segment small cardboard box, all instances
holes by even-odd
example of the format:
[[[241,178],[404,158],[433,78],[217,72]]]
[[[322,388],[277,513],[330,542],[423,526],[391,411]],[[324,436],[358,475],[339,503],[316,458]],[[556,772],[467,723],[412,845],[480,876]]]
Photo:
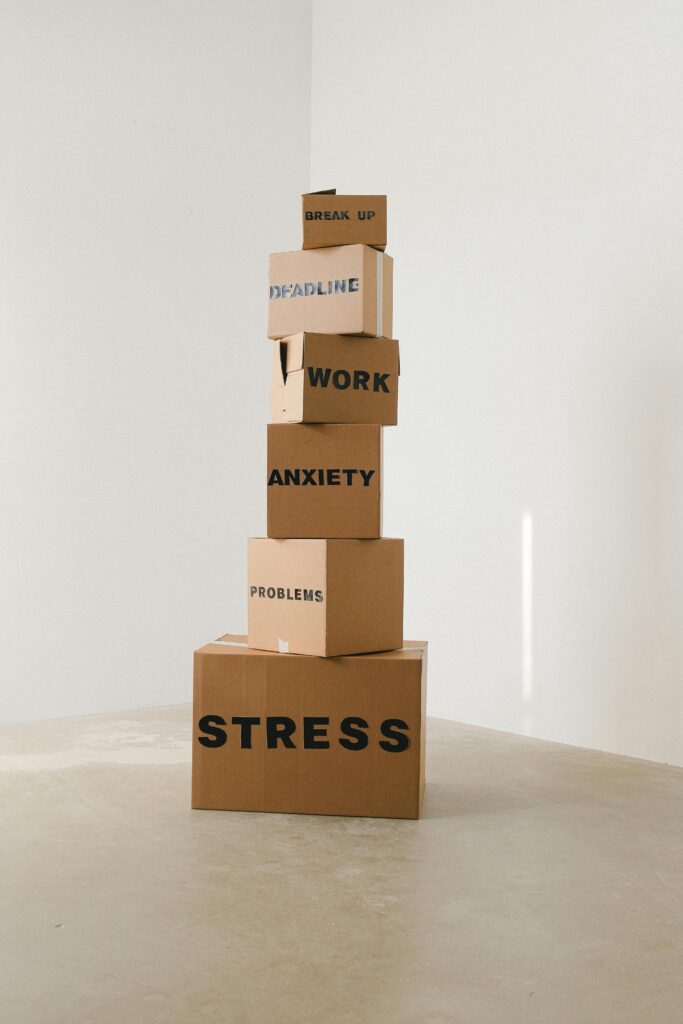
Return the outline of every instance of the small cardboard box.
[[[304,654],[328,657],[401,648],[403,633],[403,539],[358,540],[344,539],[289,539],[251,538],[248,542],[248,642],[250,647],[293,654]]]
[[[362,243],[383,251],[387,242],[387,195],[336,195],[336,189],[322,191],[304,194],[302,198],[303,249]]]
[[[248,649],[242,636],[226,636],[197,650],[194,660],[194,709],[192,755],[192,804],[193,808],[407,818],[419,818],[425,778],[425,711],[427,644],[407,641],[397,652],[328,659],[287,656]]]
[[[269,424],[267,430],[267,535],[274,538],[378,538],[382,534],[382,427],[376,424]]]
[[[269,261],[269,302],[268,337],[278,339],[305,331],[327,334],[345,334],[392,338],[393,282],[393,260],[385,254],[365,245],[348,245],[271,254]]]
[[[274,423],[372,423],[391,425],[397,424],[398,385],[400,370],[398,341],[378,338],[369,339],[307,333],[301,333],[273,343],[273,385],[270,395],[271,418]]]

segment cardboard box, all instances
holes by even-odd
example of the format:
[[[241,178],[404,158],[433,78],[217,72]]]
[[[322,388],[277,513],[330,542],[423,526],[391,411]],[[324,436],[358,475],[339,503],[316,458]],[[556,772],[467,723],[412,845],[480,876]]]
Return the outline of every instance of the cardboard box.
[[[387,241],[387,195],[364,196],[354,195],[336,195],[336,189],[322,191],[304,194],[302,200],[303,249],[362,243],[384,251]]]
[[[408,818],[419,818],[424,787],[426,670],[427,644],[407,641],[398,652],[325,659],[280,655],[247,649],[243,637],[227,635],[195,652],[192,778],[192,804],[194,808]]]
[[[267,537],[283,538],[378,538],[382,534],[382,427],[376,424],[269,424],[267,430]]]
[[[278,339],[305,331],[333,334],[363,335],[392,338],[393,282],[393,261],[389,256],[365,245],[350,245],[272,254],[269,259],[269,304],[268,337]]]
[[[248,642],[250,647],[293,654],[305,654],[327,657],[401,648],[403,633],[403,539],[358,540],[346,539],[287,539],[253,538],[248,541]]]
[[[276,423],[300,422],[323,423],[372,423],[391,425],[397,424],[397,405],[400,368],[398,341],[378,338],[370,339],[308,333],[301,333],[273,343],[273,385],[270,395],[271,419]]]

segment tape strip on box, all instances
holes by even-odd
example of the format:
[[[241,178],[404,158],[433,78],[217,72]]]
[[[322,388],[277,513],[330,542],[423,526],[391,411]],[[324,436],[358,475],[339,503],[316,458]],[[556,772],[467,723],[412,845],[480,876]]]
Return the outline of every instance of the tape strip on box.
[[[383,254],[377,250],[376,255],[376,266],[377,270],[376,275],[377,286],[376,307],[376,334],[379,338],[383,336]]]

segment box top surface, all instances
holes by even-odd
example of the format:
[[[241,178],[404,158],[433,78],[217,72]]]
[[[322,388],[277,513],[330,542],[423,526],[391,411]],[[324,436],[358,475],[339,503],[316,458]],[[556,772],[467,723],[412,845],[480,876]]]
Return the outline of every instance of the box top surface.
[[[368,258],[380,256],[385,259],[393,262],[393,258],[385,252],[381,252],[368,244],[362,243],[352,243],[311,249],[300,249],[274,252],[269,254],[269,260],[274,260],[290,258],[298,262],[315,261],[329,261],[340,255],[346,258],[364,256],[368,253]]]
[[[314,196],[334,196],[340,200],[349,199],[364,199],[368,198],[377,199],[387,199],[386,193],[338,193],[336,188],[318,190],[307,192],[301,194],[303,199]]]
[[[309,657],[308,655],[280,654],[276,652],[262,650],[248,647],[246,635],[236,634],[225,634],[219,638],[204,645],[195,652],[197,654],[258,656],[263,657],[286,658]],[[421,660],[426,655],[427,647],[427,641],[404,641],[404,647],[397,650],[364,654],[346,655],[345,658],[382,660]]]
[[[316,332],[301,332],[294,335],[286,336],[273,343],[281,347],[275,351],[276,366],[280,366],[283,375],[304,368],[309,353],[322,349],[346,362],[356,360],[360,354],[364,357],[374,355],[386,359],[389,352],[397,359],[397,371],[400,375],[399,350],[399,343],[396,339],[380,338],[363,338],[334,334],[327,335]]]
[[[312,551],[316,545],[322,550],[328,545],[362,545],[370,543],[375,544],[388,542],[404,544],[403,538],[388,537],[384,536],[377,538],[301,538],[297,537],[287,538],[273,538],[265,536],[252,536],[247,538],[248,545],[254,542],[266,543],[270,545],[281,544],[287,544],[294,549],[294,545],[309,545]],[[304,426],[338,426],[341,424],[294,424]],[[378,426],[371,424],[362,424],[362,426]]]

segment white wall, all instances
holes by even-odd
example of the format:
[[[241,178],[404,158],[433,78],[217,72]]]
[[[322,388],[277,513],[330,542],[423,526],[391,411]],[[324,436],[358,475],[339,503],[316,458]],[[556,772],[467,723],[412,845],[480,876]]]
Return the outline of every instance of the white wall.
[[[385,532],[407,537],[406,624],[411,636],[430,638],[430,712],[483,725],[683,764],[683,353],[681,326],[683,178],[683,6],[662,0],[624,2],[350,2],[342,3],[314,3],[312,106],[312,186],[390,194],[390,247],[395,259],[395,324],[402,346],[400,425],[387,440]]]
[[[390,193],[390,250],[396,258],[396,325],[402,344],[401,424],[387,436],[385,528],[407,538],[406,630],[431,639],[430,710],[437,715],[683,764],[683,360],[680,342],[683,7],[662,1],[630,3],[330,3],[314,4],[312,185]],[[4,2],[0,18],[0,718],[29,719],[187,700],[193,648],[221,630],[245,628],[245,537],[264,529],[263,477],[269,360],[265,331],[266,252],[299,245],[298,195],[309,183],[310,4],[302,2]]]
[[[5,0],[0,13],[0,718],[18,720],[183,701],[191,695],[191,652],[209,637],[245,627],[245,537],[265,529],[263,478],[270,354],[266,338],[266,253],[299,244],[298,196],[309,184],[310,2],[126,0],[109,3]]]

